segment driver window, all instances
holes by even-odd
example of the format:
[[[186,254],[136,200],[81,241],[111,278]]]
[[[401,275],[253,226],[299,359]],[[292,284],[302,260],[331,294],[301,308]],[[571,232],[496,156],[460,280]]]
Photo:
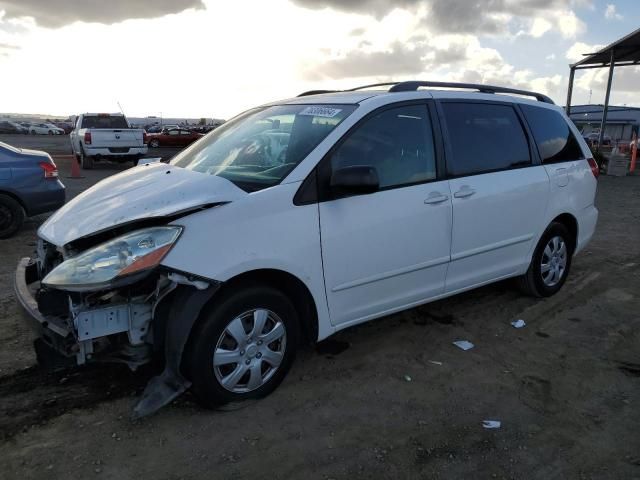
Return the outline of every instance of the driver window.
[[[371,166],[376,168],[381,188],[389,188],[429,181],[436,178],[436,168],[435,153],[432,129],[428,111],[425,105],[409,105],[385,110],[368,119],[354,131],[349,136],[337,149],[331,157],[332,170],[350,166]]]
[[[178,135],[179,133],[179,131],[177,130],[171,130],[167,133],[170,135]]]

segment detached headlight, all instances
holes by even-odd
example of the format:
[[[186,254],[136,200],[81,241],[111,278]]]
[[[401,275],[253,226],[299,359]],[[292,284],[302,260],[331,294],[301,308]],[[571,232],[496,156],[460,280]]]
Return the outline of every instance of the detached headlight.
[[[49,287],[74,291],[90,291],[126,284],[132,275],[145,272],[157,266],[173,245],[182,231],[182,227],[176,226],[160,226],[132,232],[92,248],[75,257],[65,261],[52,270],[44,279],[42,283]]]

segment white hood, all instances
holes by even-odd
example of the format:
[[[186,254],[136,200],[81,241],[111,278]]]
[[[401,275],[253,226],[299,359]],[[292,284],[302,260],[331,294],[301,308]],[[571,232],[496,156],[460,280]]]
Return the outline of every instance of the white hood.
[[[38,231],[38,236],[55,245],[61,246],[82,237],[139,219],[165,216],[203,205],[220,202],[228,202],[242,197],[247,194],[231,182],[221,177],[197,172],[165,164],[155,163],[132,168],[103,180],[74,198],[57,211],[42,224]]]

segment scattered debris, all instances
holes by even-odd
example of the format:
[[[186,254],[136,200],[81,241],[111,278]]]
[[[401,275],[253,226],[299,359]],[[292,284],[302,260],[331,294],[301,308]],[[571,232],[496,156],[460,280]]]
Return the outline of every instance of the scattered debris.
[[[488,429],[496,429],[501,427],[501,421],[493,420],[484,420],[482,424],[483,428]]]
[[[431,364],[442,366],[443,364],[443,363],[439,361],[429,360],[429,363],[433,363]]]
[[[518,329],[524,327],[526,324],[524,320],[520,319],[517,320],[510,323],[514,328]]]
[[[474,344],[468,341],[464,340],[458,340],[453,342],[454,345],[463,350],[468,350],[474,347]]]

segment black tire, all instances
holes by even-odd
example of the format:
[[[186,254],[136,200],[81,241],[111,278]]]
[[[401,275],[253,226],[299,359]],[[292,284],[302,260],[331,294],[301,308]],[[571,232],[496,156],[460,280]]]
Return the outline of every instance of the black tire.
[[[35,130],[31,130],[31,134],[34,135],[36,135],[37,134]]]
[[[516,279],[518,286],[522,292],[528,295],[536,297],[548,297],[557,293],[563,286],[569,274],[576,240],[566,227],[560,223],[555,222],[551,223],[538,242],[528,269],[526,273]],[[562,238],[567,247],[566,260],[566,265],[562,274],[556,284],[552,286],[545,284],[542,272],[542,264],[544,252],[547,245],[554,237],[558,237]]]
[[[85,170],[91,170],[94,168],[94,164],[93,157],[85,155],[83,153],[79,154],[79,159],[80,167]]]
[[[160,145],[160,143],[158,139],[152,139],[148,144],[149,147],[154,148],[158,148]]]
[[[53,131],[49,130],[48,133],[48,135],[53,135]]]
[[[24,209],[22,207],[16,200],[6,195],[0,194],[0,239],[10,238],[22,225],[24,221],[25,215]]]
[[[281,383],[294,361],[299,335],[299,320],[294,306],[286,296],[276,289],[258,285],[252,285],[223,294],[219,300],[204,312],[202,320],[193,333],[186,353],[187,373],[193,384],[193,392],[200,403],[208,409],[230,402],[261,398],[269,394]],[[230,323],[245,312],[249,312],[255,309],[265,309],[275,313],[284,326],[286,334],[284,345],[279,344],[284,350],[281,362],[270,377],[254,390],[241,393],[233,392],[222,386],[214,370],[213,355],[222,336]],[[240,362],[224,366],[232,371],[241,366],[248,369]],[[270,369],[270,364],[264,361],[259,361],[262,368]],[[247,386],[249,377],[241,376],[239,380],[247,378]],[[246,354],[250,354],[248,346]],[[252,374],[247,370],[247,376]]]

